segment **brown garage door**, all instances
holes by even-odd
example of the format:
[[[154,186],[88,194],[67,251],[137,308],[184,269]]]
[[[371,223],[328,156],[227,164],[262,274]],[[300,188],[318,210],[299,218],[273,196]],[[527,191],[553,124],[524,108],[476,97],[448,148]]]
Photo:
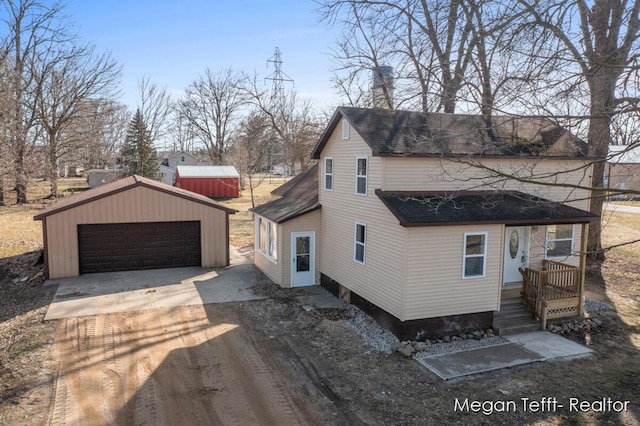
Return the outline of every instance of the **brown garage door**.
[[[200,235],[200,221],[188,221],[186,222],[162,222],[144,223],[90,224],[78,226],[79,250],[80,274],[89,273],[178,267],[201,266]]]

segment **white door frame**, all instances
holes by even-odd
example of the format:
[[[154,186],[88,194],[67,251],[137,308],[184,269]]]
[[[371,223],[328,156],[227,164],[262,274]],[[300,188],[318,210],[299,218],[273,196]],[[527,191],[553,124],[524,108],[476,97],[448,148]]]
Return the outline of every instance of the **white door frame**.
[[[522,278],[519,273],[516,277],[515,272],[518,267],[526,268],[529,264],[529,226],[505,226],[504,244],[503,251],[503,285],[516,282],[521,282]],[[515,228],[524,230],[523,231],[519,238],[519,242],[515,259],[511,258],[510,241],[510,237],[512,232]],[[508,269],[513,273],[510,278],[507,274]]]
[[[315,285],[315,236],[315,231],[308,231],[306,232],[291,232],[291,287],[308,286]],[[309,271],[298,272],[296,267],[297,265],[297,255],[298,257],[296,241],[297,237],[309,237]]]

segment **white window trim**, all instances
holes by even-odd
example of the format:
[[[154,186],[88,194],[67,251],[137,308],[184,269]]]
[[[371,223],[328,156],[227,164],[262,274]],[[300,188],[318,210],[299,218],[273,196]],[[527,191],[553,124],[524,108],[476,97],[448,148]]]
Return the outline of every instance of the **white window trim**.
[[[553,239],[551,241],[571,241],[569,254],[565,255],[560,255],[550,256],[547,254],[549,249],[548,250],[550,240],[548,232],[549,226],[545,226],[545,251],[544,253],[545,259],[566,259],[573,256],[573,250],[575,239],[575,225],[570,223],[571,227],[571,238],[567,238]]]
[[[355,169],[356,167],[355,186],[355,194],[361,196],[368,196],[368,182],[369,162],[367,156],[360,156],[356,158],[356,162]],[[358,175],[358,162],[363,159],[366,161],[366,166],[365,175]],[[365,193],[358,193],[358,178],[364,178],[365,182]]]
[[[324,166],[324,189],[327,191],[331,191],[333,190],[334,182],[334,170],[335,164],[333,158],[334,157],[325,157]],[[332,166],[332,172],[330,173],[327,172],[327,160],[331,160]],[[331,188],[327,188],[326,181],[327,183],[327,176],[331,176]]]
[[[482,278],[486,277],[487,250],[488,240],[488,232],[466,232],[463,237],[462,258],[462,280],[471,279]],[[472,236],[477,236],[479,235],[484,236],[484,240],[483,251],[482,255],[467,255],[466,253],[467,237]],[[465,276],[465,272],[466,259],[473,257],[483,257],[483,271],[482,275]]]
[[[354,251],[353,258],[356,263],[363,265],[365,265],[366,261],[366,247],[368,232],[366,223],[356,221],[354,228]],[[357,242],[358,225],[364,227],[364,242]],[[362,245],[363,249],[363,257],[362,262],[356,258],[356,249],[358,245]]]
[[[342,139],[344,140],[348,140],[350,137],[350,126],[348,121],[344,118],[342,120]]]
[[[277,232],[277,224],[267,219],[265,219],[259,216],[256,225],[256,245],[255,250],[272,262],[277,265],[277,253],[278,249]],[[272,243],[271,232],[272,226],[276,233],[276,242],[275,251],[276,257],[273,257],[268,254],[269,248]],[[262,241],[260,231],[260,225],[264,220],[265,226],[265,250],[263,251],[260,246]]]

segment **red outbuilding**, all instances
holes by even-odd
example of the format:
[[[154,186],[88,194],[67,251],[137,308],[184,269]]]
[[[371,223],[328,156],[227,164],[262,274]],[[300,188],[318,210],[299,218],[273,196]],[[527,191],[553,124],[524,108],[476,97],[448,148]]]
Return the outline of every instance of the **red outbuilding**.
[[[216,198],[239,197],[239,172],[232,166],[177,166],[176,175],[175,186],[184,189],[209,197]]]

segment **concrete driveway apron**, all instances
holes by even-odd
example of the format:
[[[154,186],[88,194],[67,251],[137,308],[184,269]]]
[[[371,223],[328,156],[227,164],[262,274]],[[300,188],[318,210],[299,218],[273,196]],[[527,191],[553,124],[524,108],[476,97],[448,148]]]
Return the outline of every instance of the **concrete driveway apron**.
[[[230,267],[211,269],[195,267],[87,274],[71,278],[49,280],[46,284],[57,284],[58,288],[44,320],[160,308],[263,299],[265,297],[254,294],[251,290],[259,273],[248,258],[231,249],[232,260]]]

